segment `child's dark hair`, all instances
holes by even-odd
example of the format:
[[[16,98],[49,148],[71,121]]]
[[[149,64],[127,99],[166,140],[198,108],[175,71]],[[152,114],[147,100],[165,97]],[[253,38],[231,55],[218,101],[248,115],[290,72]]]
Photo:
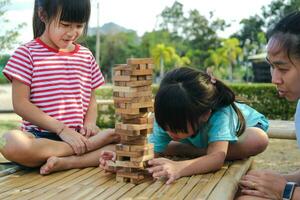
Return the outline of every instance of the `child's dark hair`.
[[[278,51],[282,49],[286,51],[287,55],[291,62],[291,56],[296,56],[294,57],[300,58],[300,12],[298,11],[294,11],[283,18],[270,30],[268,31],[267,36],[268,40],[272,39],[276,40],[278,48],[277,47]]]
[[[52,20],[59,16],[59,20],[61,21],[81,23],[86,23],[84,33],[88,32],[87,31],[90,15],[91,9],[90,0],[35,0],[33,20],[33,30],[34,38],[40,37],[45,30],[45,23],[40,19],[39,14],[39,10],[45,15],[46,20],[50,22]]]
[[[193,130],[195,132],[200,129],[199,120],[200,116],[210,111],[214,112],[216,110],[223,107],[231,105],[237,114],[239,121],[239,128],[236,135],[239,136],[245,131],[245,120],[241,112],[235,104],[235,95],[233,91],[218,79],[214,84],[210,75],[201,71],[192,68],[184,67],[181,68],[177,68],[167,73],[161,82],[160,87],[156,95],[154,104],[155,114],[155,118],[159,126],[166,130],[170,130],[176,133],[180,132],[184,133],[188,133],[187,123],[190,122]]]

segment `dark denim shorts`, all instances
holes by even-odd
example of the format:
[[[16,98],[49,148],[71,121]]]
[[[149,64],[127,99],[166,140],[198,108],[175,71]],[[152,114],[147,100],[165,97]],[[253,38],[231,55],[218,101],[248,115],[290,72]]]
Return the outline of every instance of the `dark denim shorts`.
[[[253,127],[256,127],[262,129],[264,131],[266,131],[266,129],[263,125],[263,124],[259,122]]]
[[[42,138],[58,141],[62,141],[60,137],[55,133],[44,132],[34,129],[30,129],[28,132],[32,133],[35,137],[35,138],[39,139],[37,138]]]

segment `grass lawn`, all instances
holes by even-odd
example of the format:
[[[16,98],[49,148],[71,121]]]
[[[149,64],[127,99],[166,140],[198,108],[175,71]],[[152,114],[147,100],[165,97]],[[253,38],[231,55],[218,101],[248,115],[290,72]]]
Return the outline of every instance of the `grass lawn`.
[[[10,120],[5,120],[7,121],[1,121],[0,126],[0,135],[2,135],[5,131],[15,129],[19,127],[19,122]]]

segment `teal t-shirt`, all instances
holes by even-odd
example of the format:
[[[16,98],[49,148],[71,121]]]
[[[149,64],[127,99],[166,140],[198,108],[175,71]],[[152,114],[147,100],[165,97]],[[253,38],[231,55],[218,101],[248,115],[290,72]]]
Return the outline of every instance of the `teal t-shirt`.
[[[181,140],[178,142],[187,143],[199,148],[207,148],[209,143],[220,141],[227,141],[232,143],[237,142],[238,138],[236,134],[238,130],[238,118],[236,113],[231,106],[227,106],[216,111],[212,113],[211,117],[210,117],[206,126],[201,129],[196,135]],[[246,127],[253,127],[259,124],[264,131],[268,131],[269,123],[265,116],[258,112],[256,110],[245,104],[240,103],[236,103],[237,107],[239,108],[243,115],[245,119],[246,123]],[[154,151],[158,153],[162,152],[166,149],[168,144],[172,139],[167,132],[162,129],[155,121],[154,123],[153,132],[149,138],[149,142],[154,143]]]

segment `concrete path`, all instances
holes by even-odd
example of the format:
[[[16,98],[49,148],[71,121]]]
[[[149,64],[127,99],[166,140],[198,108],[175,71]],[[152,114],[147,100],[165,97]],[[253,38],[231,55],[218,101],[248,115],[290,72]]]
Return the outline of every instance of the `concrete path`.
[[[0,85],[0,113],[11,112],[13,112],[12,99],[12,91],[11,86],[10,84],[6,84],[4,85]]]

